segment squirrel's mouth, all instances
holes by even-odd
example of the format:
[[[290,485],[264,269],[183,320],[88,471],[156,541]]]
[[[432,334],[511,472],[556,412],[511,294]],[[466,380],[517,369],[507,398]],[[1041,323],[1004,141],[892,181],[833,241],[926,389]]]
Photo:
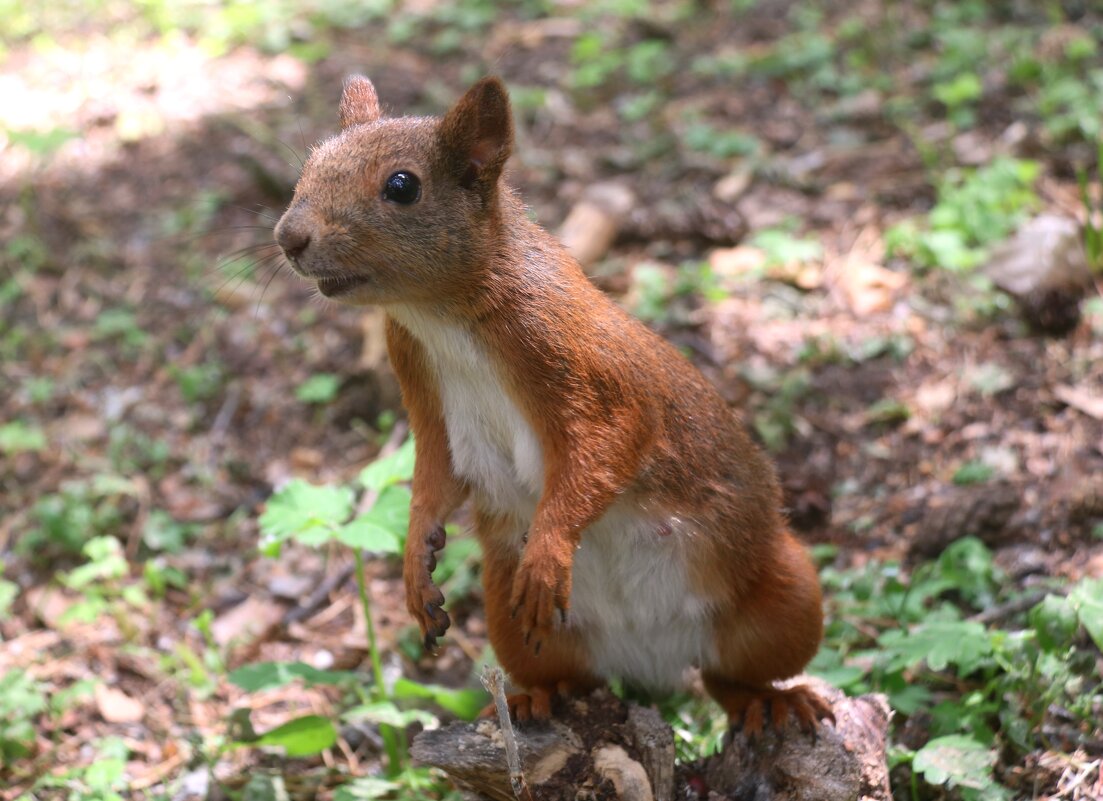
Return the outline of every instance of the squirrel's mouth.
[[[363,277],[344,275],[345,276],[326,277],[318,278],[315,282],[320,293],[326,297],[332,298],[341,296],[348,293],[357,287],[367,283],[367,279]]]

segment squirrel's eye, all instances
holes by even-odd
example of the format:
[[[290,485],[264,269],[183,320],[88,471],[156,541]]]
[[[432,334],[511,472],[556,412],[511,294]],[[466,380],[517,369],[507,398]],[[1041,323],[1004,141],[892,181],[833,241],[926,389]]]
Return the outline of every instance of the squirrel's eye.
[[[390,176],[384,186],[382,196],[386,200],[402,204],[412,204],[420,198],[421,183],[417,176],[409,172],[401,171]]]

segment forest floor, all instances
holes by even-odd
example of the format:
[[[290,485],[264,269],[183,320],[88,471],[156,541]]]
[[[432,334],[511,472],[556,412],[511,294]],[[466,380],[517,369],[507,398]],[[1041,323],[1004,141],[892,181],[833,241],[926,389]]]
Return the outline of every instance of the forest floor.
[[[0,674],[0,799],[43,797],[211,798],[244,785],[256,767],[286,764],[257,749],[229,749],[231,711],[248,707],[258,731],[305,712],[336,716],[344,699],[330,687],[290,684],[251,694],[227,681],[227,670],[259,662],[300,661],[321,669],[367,670],[367,647],[354,582],[338,585],[304,616],[303,599],[352,559],[344,550],[288,545],[275,559],[258,549],[258,520],[270,495],[290,479],[348,485],[403,429],[398,393],[381,344],[378,312],[322,303],[284,267],[270,240],[310,145],[335,131],[337,98],[346,73],[369,74],[392,114],[439,114],[475,78],[493,71],[511,86],[519,136],[508,176],[543,224],[554,231],[595,185],[614,184],[632,200],[613,247],[589,269],[597,284],[683,349],[730,400],[779,465],[792,522],[823,564],[829,593],[871,564],[913,576],[967,536],[979,540],[992,595],[967,610],[1020,631],[1029,600],[1103,576],[1103,311],[1098,280],[1060,333],[1039,333],[985,274],[1002,240],[1040,213],[1085,219],[1075,170],[1094,163],[1103,101],[1102,15],[1005,3],[715,3],[466,3],[368,9],[358,18],[325,17],[325,7],[244,22],[221,7],[201,23],[184,15],[157,21],[112,2],[76,25],[12,16],[0,82]],[[422,655],[403,605],[398,561],[373,560],[368,582],[385,670],[450,686],[477,686],[476,667],[488,660],[474,556],[459,566],[450,596],[453,627],[436,659]],[[992,774],[1007,797],[1089,798],[1103,752],[1098,701],[1095,725],[1046,706],[1022,738],[1003,734],[995,722],[972,733],[992,748]],[[293,798],[378,766],[378,736],[345,728],[338,746],[285,768]],[[914,752],[938,731],[938,716],[900,713],[895,741]],[[1098,694],[1101,655],[1081,629],[1072,648],[1087,665],[1072,693]],[[106,782],[90,771],[114,759],[122,771]],[[921,797],[944,791],[929,772]],[[962,670],[959,699],[977,677]],[[898,771],[900,798],[914,791]]]

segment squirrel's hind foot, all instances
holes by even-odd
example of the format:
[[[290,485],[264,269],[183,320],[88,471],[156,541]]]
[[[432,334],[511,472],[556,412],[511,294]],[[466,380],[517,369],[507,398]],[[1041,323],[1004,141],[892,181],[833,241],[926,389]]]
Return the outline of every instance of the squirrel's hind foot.
[[[528,693],[514,693],[506,695],[506,701],[511,719],[516,722],[548,719],[551,715],[551,705],[552,699],[556,692],[556,688],[547,688],[538,687],[530,689]],[[492,702],[479,713],[479,718],[494,718],[497,714],[496,705]]]
[[[791,719],[806,733],[814,735],[820,721],[835,723],[835,718],[830,704],[808,686],[802,685],[781,689],[770,686],[759,688],[750,687],[711,680],[706,680],[706,688],[728,714],[730,726],[752,739],[760,734],[769,726],[776,730],[782,730]]]

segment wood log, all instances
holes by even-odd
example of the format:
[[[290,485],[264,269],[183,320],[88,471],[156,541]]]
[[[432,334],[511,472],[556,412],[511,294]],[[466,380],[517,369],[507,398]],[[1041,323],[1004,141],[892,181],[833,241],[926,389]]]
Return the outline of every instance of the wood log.
[[[691,764],[675,766],[674,735],[655,710],[623,702],[605,690],[560,703],[551,722],[516,723],[515,734],[526,784],[537,801],[671,801],[688,798],[703,801],[891,801],[885,752],[890,711],[883,696],[846,697],[839,691],[815,679],[804,678],[831,702],[837,724],[823,724],[813,737],[790,727],[778,732],[768,731],[750,740],[740,732],[731,733],[720,753]],[[470,801],[517,801],[511,786],[502,733],[497,722],[486,720],[476,723],[458,723],[416,736],[411,751],[416,761],[442,769]]]

